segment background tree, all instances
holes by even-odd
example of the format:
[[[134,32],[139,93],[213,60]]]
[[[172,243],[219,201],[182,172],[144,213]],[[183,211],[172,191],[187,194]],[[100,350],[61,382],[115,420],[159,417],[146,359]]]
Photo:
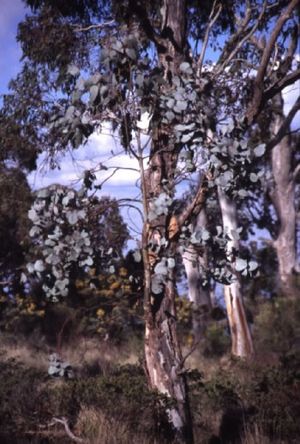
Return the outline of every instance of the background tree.
[[[7,168],[3,163],[0,167],[0,240],[1,244],[0,261],[0,288],[11,294],[18,292],[22,287],[20,280],[21,273],[25,262],[25,255],[29,247],[30,241],[28,234],[29,222],[27,216],[32,200],[32,194],[25,175],[19,168]]]
[[[187,279],[188,295],[189,302],[192,302],[193,318],[193,327],[195,339],[197,341],[203,340],[205,331],[209,320],[212,304],[210,290],[210,279],[208,276],[208,252],[206,246],[203,246],[201,253],[197,247],[191,243],[183,253],[182,258],[185,269]],[[193,231],[202,231],[206,233],[207,223],[206,211],[204,207],[199,214]]]
[[[296,275],[299,270],[297,255],[296,233],[297,229],[296,206],[296,200],[295,191],[297,175],[299,168],[294,166],[296,157],[296,147],[293,143],[292,135],[288,134],[291,128],[287,128],[287,133],[278,144],[273,147],[271,157],[272,178],[274,182],[269,191],[271,200],[276,213],[278,223],[278,227],[275,239],[273,245],[277,255],[280,286],[284,294],[290,297],[296,297],[299,293],[300,289],[296,286]],[[283,101],[280,94],[273,99],[272,114],[271,133],[276,135],[284,120],[283,107]]]

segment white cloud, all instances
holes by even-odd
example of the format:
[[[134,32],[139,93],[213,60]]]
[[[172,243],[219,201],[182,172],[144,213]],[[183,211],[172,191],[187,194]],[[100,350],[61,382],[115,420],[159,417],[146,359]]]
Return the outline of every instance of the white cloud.
[[[120,194],[124,199],[126,192],[128,197],[132,197],[133,194],[137,194],[139,190],[136,185],[139,178],[138,163],[134,157],[130,157],[121,150],[116,137],[109,134],[109,128],[104,127],[102,133],[97,134],[93,134],[87,144],[82,146],[76,150],[73,150],[61,157],[59,164],[60,169],[49,170],[45,171],[42,166],[44,162],[45,156],[41,155],[38,162],[39,166],[37,171],[33,172],[28,176],[28,180],[32,188],[36,189],[47,186],[54,183],[59,183],[79,188],[85,171],[95,168],[99,170],[96,173],[97,181],[101,183],[115,171],[111,178],[104,185],[101,194],[111,194],[118,199]],[[106,165],[107,170],[99,168],[100,164]]]

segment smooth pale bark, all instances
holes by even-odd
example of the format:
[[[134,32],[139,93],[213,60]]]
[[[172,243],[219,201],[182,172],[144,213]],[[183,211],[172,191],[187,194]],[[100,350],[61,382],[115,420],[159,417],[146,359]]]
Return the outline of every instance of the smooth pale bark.
[[[169,238],[169,225],[170,215],[161,215],[150,221],[146,219],[143,229],[143,257],[145,278],[144,299],[145,321],[145,359],[147,375],[151,387],[172,400],[172,406],[166,410],[175,435],[174,442],[183,443],[193,443],[193,431],[189,405],[185,373],[183,367],[184,361],[182,357],[176,330],[175,287],[175,277],[173,269],[169,269],[161,293],[153,292],[151,284],[155,278],[155,266],[160,260],[160,256],[154,251],[149,251],[149,244],[159,244],[162,237]],[[162,124],[157,126],[157,132],[153,135],[149,159],[149,167],[143,174],[142,180],[145,215],[150,200],[156,197],[165,190],[163,184],[167,182],[170,195],[174,192],[174,178],[177,161],[177,152],[174,139],[168,128]],[[161,43],[165,47],[165,51],[159,51],[159,61],[164,70],[165,79],[171,84],[173,76],[184,59],[186,5],[184,0],[164,0],[161,11],[163,16],[162,25],[162,31],[167,30],[167,35],[172,34],[172,39],[167,38]],[[169,245],[163,252],[163,256],[174,257],[176,249],[176,240],[169,239]],[[168,83],[163,88],[167,93]]]
[[[231,335],[232,345],[231,351],[233,355],[242,358],[249,358],[254,354],[253,343],[249,326],[247,320],[243,301],[240,278],[236,275],[236,280],[229,285],[224,285],[224,294],[227,312]],[[221,210],[224,231],[228,234],[227,252],[229,261],[233,261],[233,251],[239,251],[239,241],[235,239],[233,233],[238,229],[237,216],[237,210],[234,202],[228,198],[224,192],[219,188],[218,190],[219,202]]]
[[[277,215],[279,225],[279,229],[277,237],[273,243],[277,255],[280,286],[285,295],[291,297],[295,297],[297,293],[297,289],[295,285],[295,273],[298,269],[296,246],[296,221],[295,198],[295,182],[292,169],[292,162],[293,150],[290,136],[286,136],[272,150],[271,160],[273,177],[274,184],[270,193],[270,196]],[[273,114],[272,133],[276,135],[284,120],[283,109],[283,102],[282,98],[279,94],[273,101]]]
[[[194,336],[197,342],[202,340],[206,329],[211,308],[211,297],[209,287],[203,285],[203,269],[207,269],[208,264],[206,251],[204,249],[200,256],[199,252],[192,243],[190,244],[187,250],[183,253],[182,258],[187,277],[188,291],[188,299],[193,305],[193,328]],[[199,214],[194,229],[194,231],[200,228],[205,228],[207,224],[206,210],[203,208]]]

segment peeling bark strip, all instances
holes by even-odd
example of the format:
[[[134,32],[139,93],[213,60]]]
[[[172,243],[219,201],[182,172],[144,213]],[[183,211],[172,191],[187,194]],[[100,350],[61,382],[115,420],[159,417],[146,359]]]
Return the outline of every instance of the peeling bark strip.
[[[246,317],[239,276],[236,276],[236,280],[229,285],[224,285],[224,294],[231,335],[232,345],[232,355],[243,358],[248,358],[252,356],[254,352],[253,344],[250,329]],[[237,212],[234,202],[230,201],[223,191],[219,188],[218,190],[219,200],[222,216],[224,230],[227,232],[229,238],[227,246],[228,258],[232,262],[232,251],[239,251],[239,242],[232,237],[232,232],[237,230],[238,226],[237,221]]]
[[[275,209],[279,224],[279,229],[277,237],[273,244],[276,251],[278,261],[280,285],[284,294],[289,297],[296,297],[298,291],[294,282],[294,273],[298,271],[298,267],[296,249],[296,220],[295,197],[295,182],[292,169],[292,142],[290,136],[286,136],[273,148],[271,156],[272,169],[274,184],[270,196]],[[280,94],[273,101],[273,114],[272,133],[276,136],[281,127],[284,120],[283,107],[283,101]]]

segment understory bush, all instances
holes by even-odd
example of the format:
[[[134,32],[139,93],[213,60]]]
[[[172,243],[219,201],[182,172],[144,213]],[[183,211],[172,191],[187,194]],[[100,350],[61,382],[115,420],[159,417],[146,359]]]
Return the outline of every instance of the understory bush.
[[[68,437],[62,424],[50,425],[54,418],[66,418],[71,430],[89,443],[114,444],[119,443],[159,444],[172,442],[172,434],[167,425],[167,419],[164,413],[165,399],[149,390],[142,366],[138,365],[111,366],[109,373],[90,376],[78,377],[74,380],[48,377],[46,372],[25,366],[15,360],[0,361],[0,441],[4,443],[68,443]],[[300,415],[300,357],[295,354],[281,361],[278,365],[264,368],[254,364],[246,364],[241,361],[230,361],[226,368],[219,367],[210,375],[205,375],[195,369],[188,371],[189,392],[195,431],[195,442],[199,444],[226,444],[253,442],[261,444],[265,442],[297,443],[300,435],[300,426],[297,420]],[[258,429],[266,441],[257,438]]]

